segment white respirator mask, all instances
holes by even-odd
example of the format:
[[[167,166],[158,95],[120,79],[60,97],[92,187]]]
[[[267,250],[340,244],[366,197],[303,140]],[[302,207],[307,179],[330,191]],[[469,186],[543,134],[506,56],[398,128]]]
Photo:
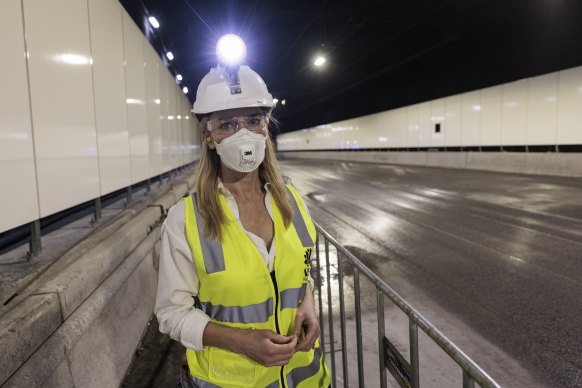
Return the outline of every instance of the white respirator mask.
[[[242,128],[234,134],[224,139],[219,143],[215,143],[217,152],[220,157],[223,164],[232,170],[244,173],[254,171],[263,161],[265,156],[266,138],[264,135],[255,133],[246,128]]]

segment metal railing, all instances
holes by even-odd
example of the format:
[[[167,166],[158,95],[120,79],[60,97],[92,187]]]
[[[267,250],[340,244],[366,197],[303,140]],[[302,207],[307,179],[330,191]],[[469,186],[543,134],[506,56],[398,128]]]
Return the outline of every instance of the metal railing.
[[[387,384],[387,353],[399,353],[396,349],[387,344],[388,340],[385,336],[384,313],[384,296],[388,297],[408,317],[410,361],[408,362],[401,358],[392,361],[401,369],[399,385],[405,387],[420,388],[418,332],[419,326],[434,343],[440,347],[462,369],[463,381],[463,388],[473,388],[476,382],[482,387],[500,387],[493,379],[462,351],[363,263],[339,243],[319,225],[315,223],[317,231],[316,252],[317,277],[316,282],[317,287],[321,333],[320,340],[325,353],[329,354],[329,362],[332,375],[332,387],[336,387],[336,353],[334,341],[334,325],[332,299],[330,254],[329,245],[333,244],[337,253],[337,281],[339,298],[342,368],[344,387],[349,384],[348,374],[350,370],[348,363],[346,335],[346,318],[344,294],[344,260],[353,266],[353,281],[355,310],[357,365],[359,387],[366,387],[363,361],[362,322],[360,275],[362,274],[374,284],[376,292],[376,304],[378,328],[378,340],[380,387],[385,388]],[[327,320],[328,328],[324,326],[322,283],[322,269],[325,270],[327,289]],[[320,237],[323,237],[325,250],[325,268],[322,268],[320,253]],[[329,348],[327,350],[324,335],[327,330],[329,338]]]

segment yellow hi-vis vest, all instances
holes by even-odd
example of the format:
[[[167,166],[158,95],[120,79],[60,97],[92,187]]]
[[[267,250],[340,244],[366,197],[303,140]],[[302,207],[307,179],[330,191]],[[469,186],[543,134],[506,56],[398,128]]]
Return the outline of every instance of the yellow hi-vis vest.
[[[229,327],[245,329],[268,329],[285,336],[292,335],[297,309],[305,294],[312,252],[316,235],[315,227],[308,216],[298,195],[292,186],[287,187],[294,213],[292,224],[285,228],[280,211],[273,199],[274,239],[276,254],[273,273],[269,272],[259,252],[234,217],[224,197],[220,194],[220,202],[229,221],[223,229],[223,242],[219,243],[204,236],[204,221],[198,210],[196,193],[184,199],[186,206],[186,233],[193,256],[199,280],[199,290],[194,304],[211,317],[213,322]],[[265,367],[247,357],[220,348],[209,346],[202,351],[186,350],[188,365],[194,381],[200,387],[329,387],[330,373],[318,340],[314,348],[307,352],[296,352],[286,366]]]

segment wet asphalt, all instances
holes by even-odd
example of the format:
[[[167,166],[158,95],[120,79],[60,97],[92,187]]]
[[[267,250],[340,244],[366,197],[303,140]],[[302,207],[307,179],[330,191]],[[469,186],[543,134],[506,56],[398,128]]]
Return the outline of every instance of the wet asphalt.
[[[582,387],[582,179],[433,168],[312,160],[288,160],[281,161],[283,170],[304,197],[314,219],[349,247],[390,284],[390,268],[398,268],[398,273],[440,307],[443,314],[451,314],[523,365],[543,387]],[[382,248],[372,253],[371,243]]]

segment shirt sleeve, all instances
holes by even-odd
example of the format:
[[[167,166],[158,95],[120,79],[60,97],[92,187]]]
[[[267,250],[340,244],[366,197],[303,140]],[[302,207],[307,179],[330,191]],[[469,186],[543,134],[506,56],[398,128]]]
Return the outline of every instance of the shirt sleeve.
[[[186,239],[185,228],[185,206],[183,200],[170,209],[161,231],[161,245],[157,296],[154,311],[158,319],[160,332],[167,334],[173,339],[182,343],[185,347],[195,350],[204,350],[202,339],[205,326],[212,319],[201,310],[194,307],[194,298],[198,293],[199,281],[189,245]]]

